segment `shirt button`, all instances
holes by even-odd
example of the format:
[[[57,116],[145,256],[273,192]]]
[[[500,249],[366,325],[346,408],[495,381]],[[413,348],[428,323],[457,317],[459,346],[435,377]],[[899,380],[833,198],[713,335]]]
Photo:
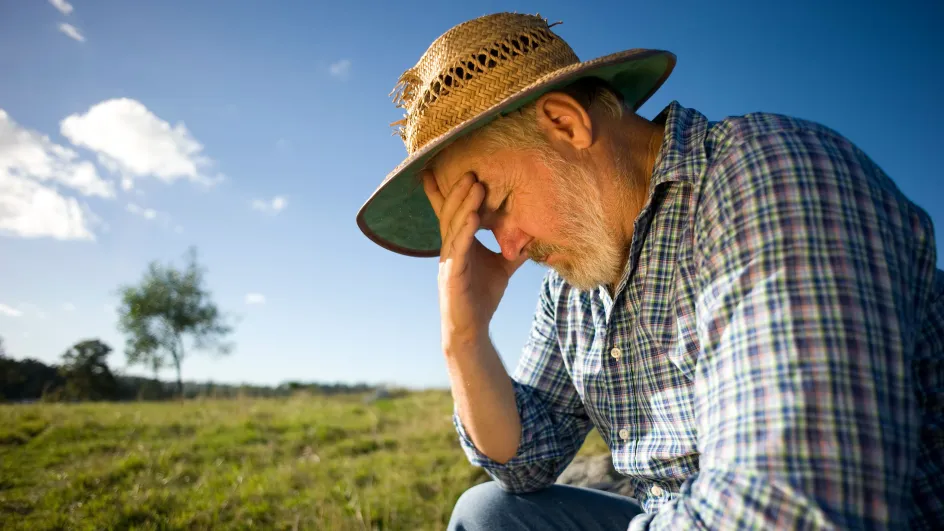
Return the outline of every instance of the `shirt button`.
[[[611,351],[611,356],[615,359],[620,359],[620,358],[622,354],[621,350],[617,347],[614,347]]]
[[[629,433],[627,429],[621,429],[619,432],[619,437],[623,440],[627,440],[629,437]]]
[[[664,493],[663,489],[660,486],[656,485],[650,489],[651,496],[659,497],[663,495]]]

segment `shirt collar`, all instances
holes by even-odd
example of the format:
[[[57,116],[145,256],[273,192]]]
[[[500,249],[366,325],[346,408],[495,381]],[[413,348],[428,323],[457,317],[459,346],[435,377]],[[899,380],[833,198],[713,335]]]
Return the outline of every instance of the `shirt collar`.
[[[654,164],[649,186],[650,196],[660,184],[673,181],[694,182],[703,171],[707,161],[705,146],[708,129],[708,122],[705,116],[693,109],[685,108],[674,100],[653,119],[653,123],[664,124],[665,128],[661,148]]]
[[[695,110],[683,107],[676,101],[674,101],[653,119],[654,123],[664,124],[665,128],[661,147],[656,159],[648,188],[648,200],[634,222],[634,235],[623,277],[614,296],[618,296],[628,281],[628,275],[632,273],[648,229],[656,200],[656,193],[660,185],[671,182],[695,183],[707,164],[705,144],[708,127],[708,120]],[[609,315],[609,305],[613,303],[606,285],[597,288]]]

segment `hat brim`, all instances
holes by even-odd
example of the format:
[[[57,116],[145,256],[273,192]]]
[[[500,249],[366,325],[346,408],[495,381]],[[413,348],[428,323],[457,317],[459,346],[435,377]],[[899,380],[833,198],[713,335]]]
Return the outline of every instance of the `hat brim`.
[[[418,175],[428,161],[455,140],[485,125],[500,115],[514,111],[537,99],[543,94],[567,85],[581,78],[594,77],[604,80],[621,93],[626,103],[635,111],[661,87],[675,66],[676,58],[674,54],[660,50],[629,50],[568,66],[546,75],[514,95],[498,103],[433,140],[407,158],[389,174],[359,210],[356,218],[358,226],[367,237],[384,248],[397,253],[414,257],[434,257],[440,255],[441,243],[439,222],[425,193]]]

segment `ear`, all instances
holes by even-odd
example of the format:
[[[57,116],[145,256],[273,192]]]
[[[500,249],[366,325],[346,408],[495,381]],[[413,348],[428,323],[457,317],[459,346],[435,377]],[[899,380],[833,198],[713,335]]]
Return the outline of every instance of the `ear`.
[[[536,116],[539,126],[547,137],[552,146],[560,150],[564,149],[578,151],[589,148],[593,142],[593,133],[591,117],[582,106],[573,97],[561,92],[552,92],[542,96],[536,103]]]

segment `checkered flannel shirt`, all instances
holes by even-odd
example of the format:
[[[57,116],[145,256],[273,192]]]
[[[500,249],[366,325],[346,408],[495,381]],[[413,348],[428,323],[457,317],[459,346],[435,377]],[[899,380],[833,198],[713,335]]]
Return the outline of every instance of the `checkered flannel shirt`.
[[[616,469],[630,479],[644,512],[631,521],[630,529],[847,529],[860,528],[931,529],[944,521],[944,272],[937,270],[934,228],[928,215],[902,194],[878,166],[846,138],[818,124],[773,114],[752,114],[710,123],[702,114],[673,102],[655,119],[666,125],[663,140],[650,182],[648,201],[637,219],[624,278],[611,298],[608,290],[580,291],[549,271],[543,282],[529,338],[512,377],[523,430],[516,456],[502,465],[476,450],[457,413],[453,417],[465,454],[506,490],[527,493],[553,484],[595,426],[607,443]]]

